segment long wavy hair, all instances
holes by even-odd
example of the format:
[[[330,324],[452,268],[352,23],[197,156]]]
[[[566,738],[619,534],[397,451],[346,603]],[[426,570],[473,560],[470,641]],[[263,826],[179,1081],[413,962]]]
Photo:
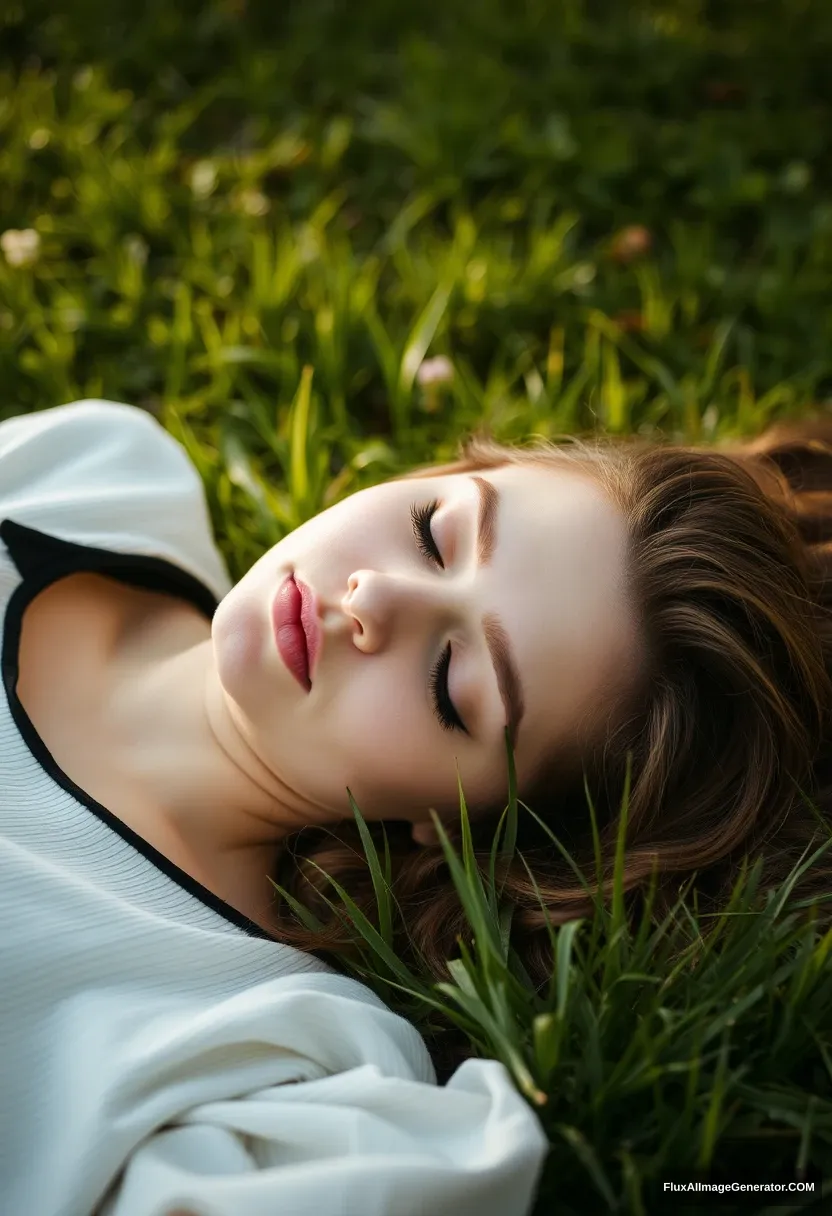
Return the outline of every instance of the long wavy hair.
[[[687,447],[657,440],[565,437],[517,447],[501,445],[483,431],[462,440],[455,463],[416,469],[407,478],[463,473],[509,465],[540,465],[555,473],[566,464],[589,471],[618,505],[628,523],[630,588],[643,632],[646,658],[638,679],[573,766],[556,755],[531,790],[518,789],[518,797],[550,826],[582,869],[591,892],[598,892],[587,793],[592,797],[600,833],[602,896],[609,895],[628,752],[631,758],[624,875],[625,892],[642,893],[656,868],[655,915],[666,913],[689,878],[705,905],[727,900],[742,860],[764,856],[763,889],[780,885],[808,844],[829,834],[832,820],[832,417],[777,424],[752,442]],[[343,914],[332,911],[324,895],[339,901],[313,861],[342,885],[372,922],[377,914],[373,886],[356,824],[348,819],[333,828],[306,828],[287,839],[276,880],[323,921],[321,932],[312,932],[280,901],[282,940],[331,960],[351,950],[352,938]],[[385,820],[392,864],[392,891],[401,913],[395,944],[400,956],[442,980],[466,922],[441,848],[414,844],[409,822]],[[511,940],[533,981],[543,983],[552,967],[545,917],[555,924],[592,912],[592,900],[538,823],[519,808],[517,844],[534,875],[545,911],[519,857],[503,873],[505,894],[515,905]],[[494,813],[472,820],[473,844],[485,876],[497,817],[508,801],[508,785],[495,793]],[[832,892],[832,858],[828,851],[793,892],[802,899]],[[444,825],[452,842],[460,843],[460,823]],[[382,847],[381,822],[368,825],[377,846]]]

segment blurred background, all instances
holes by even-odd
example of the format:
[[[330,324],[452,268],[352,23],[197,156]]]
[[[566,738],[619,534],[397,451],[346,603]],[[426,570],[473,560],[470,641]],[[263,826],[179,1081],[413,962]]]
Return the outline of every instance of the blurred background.
[[[501,439],[569,431],[654,432],[696,440],[754,432],[770,418],[825,406],[832,393],[832,164],[832,6],[825,0],[641,0],[447,0],[428,8],[415,0],[143,0],[4,0],[0,16],[0,417],[92,395],[138,404],[155,413],[186,443],[206,479],[218,529],[231,507],[245,522],[241,568],[253,557],[245,538],[266,544],[336,497],[405,463],[450,454],[461,432],[485,420]]]

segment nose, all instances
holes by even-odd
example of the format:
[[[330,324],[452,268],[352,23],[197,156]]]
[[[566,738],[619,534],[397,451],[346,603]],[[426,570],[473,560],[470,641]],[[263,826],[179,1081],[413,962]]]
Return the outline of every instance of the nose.
[[[352,621],[354,643],[364,652],[371,653],[388,645],[397,627],[402,627],[412,634],[414,630],[449,627],[460,621],[463,608],[459,586],[453,587],[450,581],[434,577],[421,578],[371,570],[359,570],[349,576],[347,593],[341,598],[341,607]]]

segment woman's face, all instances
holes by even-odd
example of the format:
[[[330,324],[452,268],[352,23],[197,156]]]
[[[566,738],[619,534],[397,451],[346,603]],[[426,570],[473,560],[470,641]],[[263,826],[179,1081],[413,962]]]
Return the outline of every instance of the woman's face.
[[[366,819],[429,820],[428,807],[447,820],[458,814],[457,764],[469,810],[508,800],[504,730],[510,714],[521,715],[516,731],[515,756],[520,794],[555,746],[570,745],[589,722],[603,719],[614,696],[637,667],[638,631],[625,598],[626,530],[623,517],[593,480],[576,470],[505,465],[495,470],[394,481],[360,491],[308,521],[267,552],[221,602],[213,619],[212,635],[217,674],[235,724],[260,760],[278,778],[293,818],[311,824],[352,818],[346,786]],[[321,644],[309,692],[288,671],[276,646],[270,613],[275,593],[290,572],[318,596]],[[431,689],[431,671],[448,657],[446,696],[440,674],[440,700],[456,726],[449,730],[439,721]],[[421,551],[410,508],[422,513],[425,546],[438,552],[443,566]]]

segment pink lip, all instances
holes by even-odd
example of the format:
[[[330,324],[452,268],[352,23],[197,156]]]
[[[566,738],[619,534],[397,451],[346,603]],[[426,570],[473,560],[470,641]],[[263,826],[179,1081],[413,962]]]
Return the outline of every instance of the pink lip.
[[[320,631],[317,624],[317,605],[315,596],[308,587],[290,574],[281,585],[272,604],[272,621],[277,647],[287,668],[308,693],[311,686],[311,676],[320,644]]]
[[[300,580],[294,577],[295,583],[301,594],[302,600],[302,605],[300,617],[306,640],[308,664],[308,672],[310,679],[314,673],[321,642],[321,633],[318,621],[319,609],[317,598],[312,590]]]

